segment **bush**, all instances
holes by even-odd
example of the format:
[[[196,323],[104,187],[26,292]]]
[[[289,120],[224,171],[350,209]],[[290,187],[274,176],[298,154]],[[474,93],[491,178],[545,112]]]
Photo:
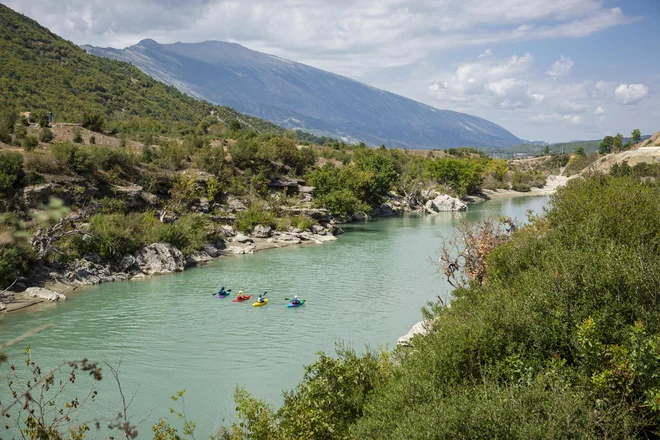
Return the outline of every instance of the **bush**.
[[[0,198],[8,199],[14,196],[25,184],[25,174],[23,168],[23,158],[20,153],[11,152],[9,153],[0,153]]]
[[[73,142],[78,143],[83,143],[83,139],[82,136],[81,131],[79,128],[75,128],[77,129],[74,129],[74,133]]]
[[[47,127],[45,127],[41,129],[39,138],[41,142],[47,143],[51,142],[54,138],[54,135],[51,129]]]
[[[546,179],[542,171],[534,170],[524,171],[516,170],[511,174],[511,190],[522,192],[527,192],[531,190],[531,187],[535,187],[542,188],[546,183]]]
[[[271,212],[266,210],[262,207],[257,205],[252,205],[246,210],[237,212],[235,224],[237,230],[246,233],[252,232],[255,226],[260,225],[270,226],[274,228],[277,226],[276,220]]]
[[[33,151],[38,145],[38,140],[35,136],[29,135],[27,135],[22,141],[21,143],[23,148],[27,151]]]
[[[100,132],[103,128],[104,123],[105,125],[105,120],[101,115],[92,113],[84,113],[82,121],[82,126],[87,129],[91,131]]]
[[[122,214],[96,214],[90,220],[90,227],[89,231],[91,238],[88,243],[80,243],[84,248],[80,251],[89,251],[97,253],[101,258],[107,261],[119,261],[124,255],[133,253],[145,245],[151,235],[157,221],[152,215],[146,214],[131,213],[126,215]]]
[[[154,231],[155,237],[154,241],[169,243],[181,250],[184,255],[189,255],[201,249],[203,245],[209,241],[210,221],[205,217],[200,214],[192,214],[180,217],[174,224],[160,225]]]
[[[30,264],[34,259],[33,253],[29,247],[18,244],[0,244],[0,289],[4,289],[15,280],[18,276],[22,276],[26,274],[29,268]]]

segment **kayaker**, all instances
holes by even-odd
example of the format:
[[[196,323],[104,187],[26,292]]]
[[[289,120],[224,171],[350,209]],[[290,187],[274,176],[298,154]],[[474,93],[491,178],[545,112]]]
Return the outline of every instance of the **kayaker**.
[[[264,301],[263,294],[260,294],[257,300],[258,303],[263,303]]]
[[[244,298],[242,290],[238,292],[237,299],[242,300],[247,298]]]
[[[220,295],[225,295],[227,293],[224,286],[218,291],[219,296]]]
[[[300,304],[300,299],[299,301],[297,295],[295,295],[293,299],[291,301],[292,304],[296,305]]]

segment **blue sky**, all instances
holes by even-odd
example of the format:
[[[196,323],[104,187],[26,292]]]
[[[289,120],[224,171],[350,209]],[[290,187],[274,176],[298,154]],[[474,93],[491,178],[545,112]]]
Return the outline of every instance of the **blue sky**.
[[[149,37],[163,43],[214,40],[233,41],[255,49],[338,73],[437,107],[474,114],[496,122],[523,139],[554,141],[600,138],[606,134],[629,133],[635,127],[647,134],[660,130],[660,0],[360,0],[267,0],[115,0],[111,3],[104,0],[2,0],[6,5],[35,19],[58,34],[78,44],[124,47]]]

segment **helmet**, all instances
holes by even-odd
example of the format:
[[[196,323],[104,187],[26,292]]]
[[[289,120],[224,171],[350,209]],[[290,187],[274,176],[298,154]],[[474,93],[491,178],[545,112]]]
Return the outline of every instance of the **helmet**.
[[[298,298],[296,294],[294,297],[296,300]]]
[[[241,294],[244,292],[241,290],[240,289],[238,293]]]

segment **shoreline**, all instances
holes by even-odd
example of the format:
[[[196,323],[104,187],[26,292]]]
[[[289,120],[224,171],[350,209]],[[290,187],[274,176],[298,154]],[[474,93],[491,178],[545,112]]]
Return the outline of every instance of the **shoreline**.
[[[313,239],[297,242],[276,242],[269,238],[250,237],[252,243],[242,247],[248,251],[241,253],[232,252],[225,249],[220,251],[219,255],[206,261],[199,262],[194,265],[184,266],[183,271],[196,267],[204,267],[209,263],[224,257],[229,257],[294,246],[304,246],[314,244],[323,244],[328,241],[337,241],[337,236],[333,235],[322,240]],[[469,204],[481,203],[492,200],[499,200],[511,198],[541,196],[546,196],[554,194],[558,188],[566,184],[569,179],[563,176],[549,176],[549,182],[542,188],[533,188],[528,192],[521,192],[510,190],[482,190],[482,196],[471,196],[463,200]],[[0,311],[0,315],[26,309],[34,309],[40,304],[50,304],[54,301],[29,296],[24,292],[5,292],[11,295],[12,301],[5,304],[6,308]],[[36,284],[42,288],[63,295],[77,295],[100,284],[68,284],[52,278],[47,278]],[[116,280],[111,282],[124,282],[148,280],[156,276],[168,275],[169,273],[142,276]],[[410,214],[415,214],[415,212],[406,212],[400,215],[372,217],[377,219],[393,217]],[[230,248],[238,244],[245,244],[227,241]],[[351,223],[365,220],[355,220]]]

